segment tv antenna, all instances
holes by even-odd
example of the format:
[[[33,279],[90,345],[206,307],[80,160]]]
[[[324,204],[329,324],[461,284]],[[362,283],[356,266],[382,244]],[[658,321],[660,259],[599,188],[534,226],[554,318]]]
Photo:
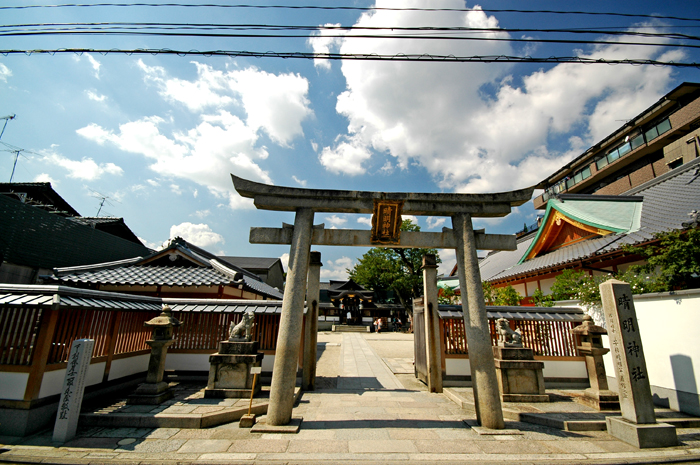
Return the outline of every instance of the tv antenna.
[[[0,145],[6,147],[6,149],[2,149],[2,151],[9,152],[14,154],[14,161],[12,170],[9,182],[12,183],[19,157],[21,156],[26,159],[29,159],[24,155],[22,155],[22,152],[35,153],[9,144],[0,141]]]
[[[14,115],[9,115],[2,117],[0,117],[0,120],[5,120],[2,131],[0,131],[0,139],[2,136],[7,126],[8,122],[16,117],[16,114],[12,114]]]
[[[110,197],[90,188],[91,193],[92,191],[91,197],[95,198],[100,200],[100,202],[96,216],[99,217],[101,211],[104,205],[106,204],[113,207],[115,205],[110,201]],[[113,216],[108,212],[106,212],[108,216]]]

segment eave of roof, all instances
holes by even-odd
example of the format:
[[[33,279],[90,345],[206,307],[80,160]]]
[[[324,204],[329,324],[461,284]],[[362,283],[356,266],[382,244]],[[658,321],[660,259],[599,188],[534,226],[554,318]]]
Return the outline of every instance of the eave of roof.
[[[623,246],[643,244],[654,240],[656,234],[683,228],[682,223],[688,219],[688,213],[700,205],[700,157],[622,194],[627,196],[640,195],[644,198],[639,230],[626,233],[613,234],[580,242],[534,258],[520,264],[517,263],[523,255],[518,252],[530,246],[526,241],[518,242],[518,251],[500,251],[489,255],[480,264],[483,279],[490,282],[503,282],[564,268],[573,263],[583,263],[611,258],[623,253]]]

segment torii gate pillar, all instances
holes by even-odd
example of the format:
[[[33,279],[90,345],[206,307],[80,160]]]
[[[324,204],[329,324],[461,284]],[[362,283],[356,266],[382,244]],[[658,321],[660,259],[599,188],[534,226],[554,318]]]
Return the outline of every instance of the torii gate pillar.
[[[504,429],[504,422],[490,335],[490,331],[480,276],[474,232],[470,214],[460,213],[452,217],[453,228],[456,242],[456,254],[460,287],[463,297],[465,289],[467,299],[462,298],[462,306],[468,349],[477,420],[481,426],[493,429]]]
[[[303,316],[304,297],[311,245],[418,248],[451,248],[457,250],[460,285],[467,293],[468,305],[463,301],[463,310],[470,358],[477,419],[482,426],[493,429],[504,429],[504,424],[489,331],[476,250],[516,250],[515,236],[487,234],[473,230],[472,217],[501,217],[510,213],[512,207],[521,205],[531,199],[534,187],[492,194],[396,193],[309,189],[273,186],[250,181],[231,175],[234,186],[241,196],[254,199],[255,206],[260,209],[296,212],[294,228],[251,228],[250,243],[269,244],[291,244],[290,257],[275,358],[267,419],[269,425],[279,426],[288,424],[291,418]],[[313,227],[314,212],[373,214],[373,230],[329,230]],[[401,214],[452,217],[453,230],[445,229],[440,233],[400,231]],[[305,385],[314,385],[308,377]],[[314,376],[309,368],[309,377]]]
[[[314,213],[311,208],[301,208],[296,210],[285,288],[270,391],[270,400],[266,420],[267,425],[279,426],[288,424],[291,420],[294,401],[294,390],[297,376],[298,356],[300,348],[306,285],[308,271]]]

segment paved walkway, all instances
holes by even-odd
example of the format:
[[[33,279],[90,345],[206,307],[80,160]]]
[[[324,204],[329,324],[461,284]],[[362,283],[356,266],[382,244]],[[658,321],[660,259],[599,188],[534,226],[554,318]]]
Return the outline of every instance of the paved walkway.
[[[527,423],[506,422],[508,430],[489,435],[475,427],[474,416],[441,394],[429,394],[409,375],[394,375],[382,360],[382,356],[395,357],[389,345],[385,351],[382,345],[395,342],[375,339],[371,335],[345,334],[332,337],[334,346],[327,344],[321,357],[334,357],[338,388],[304,393],[292,415],[304,417],[298,434],[262,434],[239,428],[236,422],[207,429],[150,428],[81,428],[76,439],[64,445],[52,444],[49,432],[23,440],[20,444],[5,446],[10,451],[0,454],[0,461],[11,462],[140,464],[287,463],[417,463],[531,463],[588,464],[700,462],[700,429],[678,429],[681,446],[667,449],[639,450],[602,432],[568,432]]]

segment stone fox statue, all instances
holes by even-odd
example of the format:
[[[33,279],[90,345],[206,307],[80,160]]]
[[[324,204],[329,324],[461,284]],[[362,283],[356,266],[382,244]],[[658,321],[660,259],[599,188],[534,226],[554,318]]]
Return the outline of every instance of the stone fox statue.
[[[255,313],[251,312],[244,313],[241,321],[235,325],[232,321],[230,325],[229,341],[239,341],[243,340],[247,342],[251,341],[252,335],[252,328],[254,325],[254,314]]]
[[[508,347],[522,347],[522,335],[519,328],[514,331],[509,327],[508,320],[504,318],[500,318],[495,321],[498,335],[498,345]]]

